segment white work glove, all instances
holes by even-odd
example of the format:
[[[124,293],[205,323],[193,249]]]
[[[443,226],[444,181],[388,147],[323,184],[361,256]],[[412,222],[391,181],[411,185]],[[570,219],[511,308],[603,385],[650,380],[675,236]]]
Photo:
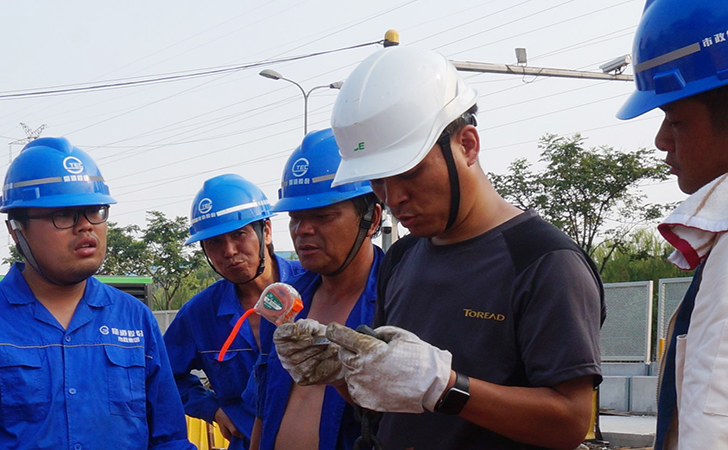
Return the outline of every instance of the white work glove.
[[[388,412],[421,413],[425,410],[433,411],[436,404],[446,389],[451,373],[452,356],[450,352],[433,346],[421,340],[414,334],[401,328],[390,326],[379,327],[375,330],[379,339],[356,331],[336,323],[332,323],[327,327],[326,335],[331,341],[340,345],[339,357],[345,369],[345,379],[353,401],[364,408],[377,411]]]
[[[276,329],[273,338],[279,358],[283,366],[289,373],[297,384],[302,386],[318,384],[340,384],[344,382],[343,369],[338,357],[339,345],[332,343],[315,343],[325,339],[326,327],[314,319],[300,319],[294,323],[284,323]]]

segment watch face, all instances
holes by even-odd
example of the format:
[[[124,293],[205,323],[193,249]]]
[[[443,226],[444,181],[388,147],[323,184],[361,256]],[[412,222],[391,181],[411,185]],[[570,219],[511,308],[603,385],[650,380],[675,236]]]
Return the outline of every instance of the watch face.
[[[435,411],[447,414],[458,414],[463,408],[469,399],[469,380],[467,376],[457,373],[455,384],[449,389],[435,407]]]

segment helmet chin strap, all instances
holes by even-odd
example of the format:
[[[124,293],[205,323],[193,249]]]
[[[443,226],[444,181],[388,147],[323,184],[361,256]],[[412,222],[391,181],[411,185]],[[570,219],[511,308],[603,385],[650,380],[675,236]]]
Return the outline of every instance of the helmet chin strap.
[[[363,243],[372,224],[373,215],[375,207],[375,203],[371,203],[368,207],[367,211],[360,221],[357,236],[345,260],[337,270],[331,273],[325,274],[327,276],[336,276],[345,270],[357,254]]]
[[[450,208],[448,221],[445,230],[449,230],[456,221],[459,211],[460,199],[460,194],[459,177],[450,142],[451,136],[451,132],[443,132],[437,141],[440,146],[442,152],[445,160],[449,176],[450,188]],[[464,118],[469,125],[477,126],[477,121],[474,115],[470,113],[465,113],[460,117]]]
[[[51,284],[59,286],[70,286],[77,283],[63,283],[53,280],[44,273],[34,256],[27,240],[24,236],[19,221],[12,219],[8,221],[13,231],[14,229],[17,241],[16,246],[19,252],[25,259],[28,265],[29,265],[44,279]]]
[[[264,234],[264,230],[265,220],[260,220],[251,224],[259,240],[259,264],[255,275],[248,280],[242,283],[236,283],[239,284],[246,284],[251,282],[260,276],[265,270],[265,247],[266,249]],[[204,244],[201,241],[201,246],[206,259],[211,268],[219,275],[223,278],[228,279],[223,275],[215,268],[207,254]]]
[[[445,230],[448,230],[454,223],[458,215],[460,199],[460,193],[459,178],[452,151],[450,141],[450,132],[445,132],[440,137],[437,142],[439,144],[446,163],[449,176],[450,188],[450,207],[448,221]]]
[[[264,231],[265,221],[261,220],[253,223],[252,226],[255,231],[259,241],[259,265],[256,272],[256,275],[249,280],[248,282],[252,281],[258,277],[264,272],[265,268],[265,249],[266,247],[265,242]]]

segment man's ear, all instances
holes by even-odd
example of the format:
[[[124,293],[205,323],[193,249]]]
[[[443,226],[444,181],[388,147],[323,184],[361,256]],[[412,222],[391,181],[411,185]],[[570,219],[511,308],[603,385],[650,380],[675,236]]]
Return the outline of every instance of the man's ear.
[[[377,202],[374,206],[372,217],[372,222],[367,233],[367,237],[373,236],[377,231],[379,229],[382,217],[382,208],[381,204]]]
[[[267,218],[264,222],[263,231],[265,243],[266,247],[272,243],[272,227],[271,220]]]
[[[458,132],[456,139],[458,143],[462,146],[462,150],[466,158],[467,165],[469,167],[478,162],[479,152],[480,152],[479,139],[479,135],[476,128],[472,125],[467,125]]]

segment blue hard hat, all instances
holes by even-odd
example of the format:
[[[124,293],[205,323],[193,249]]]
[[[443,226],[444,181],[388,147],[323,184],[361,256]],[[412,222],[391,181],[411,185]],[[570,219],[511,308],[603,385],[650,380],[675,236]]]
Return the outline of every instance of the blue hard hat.
[[[368,181],[364,181],[345,184],[332,188],[332,183],[341,160],[338,147],[331,129],[309,132],[304,138],[302,143],[291,155],[285,165],[279,195],[279,200],[272,209],[277,212],[302,210],[323,207],[371,193],[372,189]]]
[[[632,55],[637,89],[617,113],[619,119],[630,119],[658,107],[728,84],[728,4],[723,0],[648,0],[635,36]]]
[[[267,197],[256,185],[235,174],[225,174],[210,179],[205,182],[193,201],[190,217],[191,226],[189,230],[191,236],[184,244],[189,244],[234,231],[254,222],[267,219],[273,216]]]
[[[6,212],[12,209],[33,207],[50,208],[115,204],[116,202],[110,195],[109,189],[93,159],[85,152],[73,146],[67,139],[47,137],[34,140],[28,143],[10,165],[6,174],[0,204],[0,212]]]

